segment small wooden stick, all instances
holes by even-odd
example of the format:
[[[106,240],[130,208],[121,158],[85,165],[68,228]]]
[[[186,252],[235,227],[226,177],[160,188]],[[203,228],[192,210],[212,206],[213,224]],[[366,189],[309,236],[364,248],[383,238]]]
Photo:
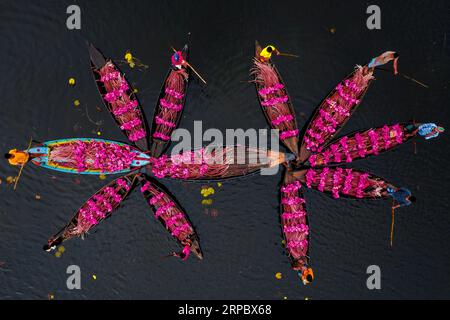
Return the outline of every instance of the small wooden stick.
[[[13,190],[15,191],[19,180],[24,168],[27,163],[23,163],[25,164],[22,164],[21,169],[20,167],[19,173],[15,180],[14,188]],[[30,148],[33,141],[32,137],[31,136],[30,141],[27,149],[27,153],[28,152]]]
[[[390,239],[390,245],[392,248],[393,244],[394,229],[395,217],[395,210],[394,205],[393,203],[392,210],[392,220],[391,224]]]
[[[429,86],[413,78],[402,73],[399,73],[397,74],[408,80],[410,80],[418,84],[423,87],[428,89],[429,87]],[[375,69],[387,72],[391,72],[392,71],[384,68],[379,67],[375,67]]]
[[[191,69],[200,79],[204,84],[208,84],[206,82],[194,68],[186,61],[185,62]]]
[[[284,53],[280,53],[277,55],[283,56],[297,58],[299,58],[299,56],[294,54]]]

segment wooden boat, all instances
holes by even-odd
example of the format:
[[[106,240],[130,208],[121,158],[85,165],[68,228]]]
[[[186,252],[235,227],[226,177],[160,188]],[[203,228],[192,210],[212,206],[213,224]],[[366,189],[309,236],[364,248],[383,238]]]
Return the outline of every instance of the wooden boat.
[[[285,174],[280,191],[280,220],[285,247],[291,260],[292,270],[300,271],[309,265],[309,243],[310,239],[308,215],[307,215],[305,199],[303,195],[301,184],[293,174],[292,170],[288,170]]]
[[[142,175],[139,178],[141,185],[141,191],[147,202],[153,211],[154,215],[178,242],[182,246],[188,246],[191,252],[199,259],[203,259],[203,255],[199,244],[199,240],[194,228],[187,216],[185,212],[170,193],[160,184],[154,179],[150,177]]]
[[[328,95],[317,108],[306,129],[302,138],[299,161],[303,163],[312,153],[321,152],[324,146],[337,135],[360,105],[374,79],[373,74],[375,69],[367,64],[364,66],[357,66],[354,71],[341,81]],[[379,57],[372,59],[373,61]]]
[[[185,104],[190,75],[190,69],[183,67],[180,69],[175,69],[171,65],[163,83],[155,108],[154,116],[152,121],[151,132],[151,141],[150,152],[152,156],[157,158],[162,155],[170,144],[170,137],[174,129],[177,128],[181,118]],[[189,56],[189,48],[187,43],[182,50],[183,59],[188,62]]]
[[[297,158],[299,140],[298,127],[295,115],[295,111],[293,106],[285,84],[278,70],[272,61],[265,62],[261,62],[259,58],[262,48],[259,43],[255,40],[255,51],[254,66],[252,70],[254,77],[255,84],[259,103],[268,123],[271,128],[280,130],[280,140]],[[270,84],[261,77],[263,73],[262,69],[264,66],[269,68],[266,69],[269,75],[272,80]],[[269,88],[273,88],[270,93],[262,95],[260,91]],[[280,101],[272,105],[267,105],[271,101]],[[274,83],[278,88],[273,87]]]
[[[189,181],[193,180],[214,181],[225,180],[257,173],[264,169],[268,170],[274,168],[276,173],[279,165],[293,159],[292,155],[274,151],[249,147],[239,146],[225,146],[221,147],[203,148],[196,150],[173,155],[169,157],[165,155],[153,160],[148,169],[156,178],[167,178],[180,179]]]
[[[412,139],[418,134],[420,124],[410,123],[400,123],[402,124],[386,125],[366,130],[362,130],[351,133],[332,142],[325,146],[323,151],[318,153],[312,154],[308,159],[306,166],[318,167],[321,166],[333,166],[348,163],[365,158],[387,152]]]
[[[297,170],[293,172],[293,176],[308,188],[311,188],[331,196],[336,199],[341,198],[376,200],[388,198],[387,188],[390,187],[395,190],[397,188],[382,178],[362,170],[337,167],[324,167],[322,168],[314,168]]]
[[[35,165],[49,169],[67,173],[86,174],[92,175],[107,174],[121,174],[136,170],[150,163],[150,157],[136,148],[129,146],[124,143],[101,139],[81,138],[73,138],[71,139],[63,139],[44,142],[34,147],[29,150],[30,158]],[[84,158],[81,165],[76,153],[79,145],[90,155]],[[106,158],[97,162],[94,161],[100,154],[104,154]],[[120,165],[113,163],[115,161],[122,161]]]
[[[148,130],[145,115],[136,95],[135,95],[131,86],[124,75],[116,64],[110,59],[106,59],[100,51],[90,43],[88,49],[89,50],[92,72],[99,92],[104,104],[119,127],[129,140],[139,148],[144,151],[148,151]]]
[[[109,218],[127,197],[136,185],[137,181],[135,174],[130,174],[119,178],[111,182],[102,188],[86,201],[75,214],[66,226],[64,226],[61,230],[48,240],[47,244],[44,246],[44,250],[48,251],[55,248],[63,242],[74,237],[82,237],[101,222]]]

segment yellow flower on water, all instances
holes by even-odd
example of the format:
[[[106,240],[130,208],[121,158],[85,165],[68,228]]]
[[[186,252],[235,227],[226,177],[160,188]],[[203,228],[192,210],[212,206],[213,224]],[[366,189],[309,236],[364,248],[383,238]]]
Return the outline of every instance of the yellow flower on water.
[[[133,60],[133,56],[131,52],[129,51],[127,51],[125,55],[125,59],[127,62],[131,62]]]
[[[130,68],[134,68],[135,67],[135,63],[132,53],[129,51],[127,51],[125,55],[125,59],[129,65]]]
[[[69,85],[74,86],[76,82],[75,78],[70,78],[68,81]]]
[[[279,280],[282,279],[282,273],[279,272],[275,274],[275,278]]]
[[[54,257],[60,258],[62,254],[62,253],[58,251],[57,252],[56,251],[54,255],[56,256]]]
[[[220,182],[218,182],[217,185],[219,188],[222,187],[222,183]]]
[[[101,134],[100,130],[99,132],[98,130],[97,135],[100,136]]]
[[[80,105],[80,101],[77,99],[78,100],[74,100],[74,106],[78,107]]]
[[[59,248],[58,246],[58,252],[64,253],[65,251],[65,247],[64,246],[60,246]]]
[[[213,199],[203,199],[201,203],[203,205],[212,205],[213,201]]]
[[[286,244],[286,241],[284,240],[283,239],[281,243],[284,245]]]
[[[134,88],[133,91],[133,93],[138,93],[138,89],[136,88]]]
[[[104,174],[100,174],[99,177],[100,180],[105,180],[106,179],[106,175]]]
[[[210,187],[203,187],[200,192],[203,197],[207,197],[214,194],[215,192],[214,188]]]
[[[93,280],[96,280],[97,278],[97,277],[94,273],[92,276]]]

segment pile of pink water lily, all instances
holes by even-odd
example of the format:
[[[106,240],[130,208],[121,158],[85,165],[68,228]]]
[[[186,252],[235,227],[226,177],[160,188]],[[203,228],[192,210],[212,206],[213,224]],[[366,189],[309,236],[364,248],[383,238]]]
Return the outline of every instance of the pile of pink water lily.
[[[131,150],[129,146],[106,143],[102,141],[91,141],[87,142],[83,141],[77,141],[73,146],[76,163],[76,167],[80,173],[89,169],[98,170],[102,172],[115,172],[127,169],[131,166],[131,164],[138,154]]]
[[[119,192],[121,189],[128,193],[130,187],[124,179],[118,179],[116,187],[105,187],[102,191],[86,202],[86,204],[79,210],[78,217],[77,231],[79,235],[85,232],[105,218],[123,199],[123,196]]]

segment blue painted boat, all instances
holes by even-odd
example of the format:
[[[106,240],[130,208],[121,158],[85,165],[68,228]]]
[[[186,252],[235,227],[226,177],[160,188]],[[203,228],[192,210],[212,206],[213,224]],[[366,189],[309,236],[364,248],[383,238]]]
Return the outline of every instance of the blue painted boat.
[[[63,139],[44,142],[37,146],[35,146],[29,150],[30,158],[35,165],[49,169],[67,173],[95,175],[106,174],[121,174],[137,170],[150,163],[150,156],[136,148],[126,144],[109,140],[89,138],[73,138],[69,139]],[[136,153],[137,155],[128,167],[122,170],[114,171],[111,172],[105,171],[99,168],[91,168],[81,171],[72,163],[75,161],[53,160],[50,153],[57,148],[66,145],[75,143],[78,141],[88,143],[95,142],[99,143],[102,142],[108,145],[114,144],[120,147],[128,147],[130,151]]]

